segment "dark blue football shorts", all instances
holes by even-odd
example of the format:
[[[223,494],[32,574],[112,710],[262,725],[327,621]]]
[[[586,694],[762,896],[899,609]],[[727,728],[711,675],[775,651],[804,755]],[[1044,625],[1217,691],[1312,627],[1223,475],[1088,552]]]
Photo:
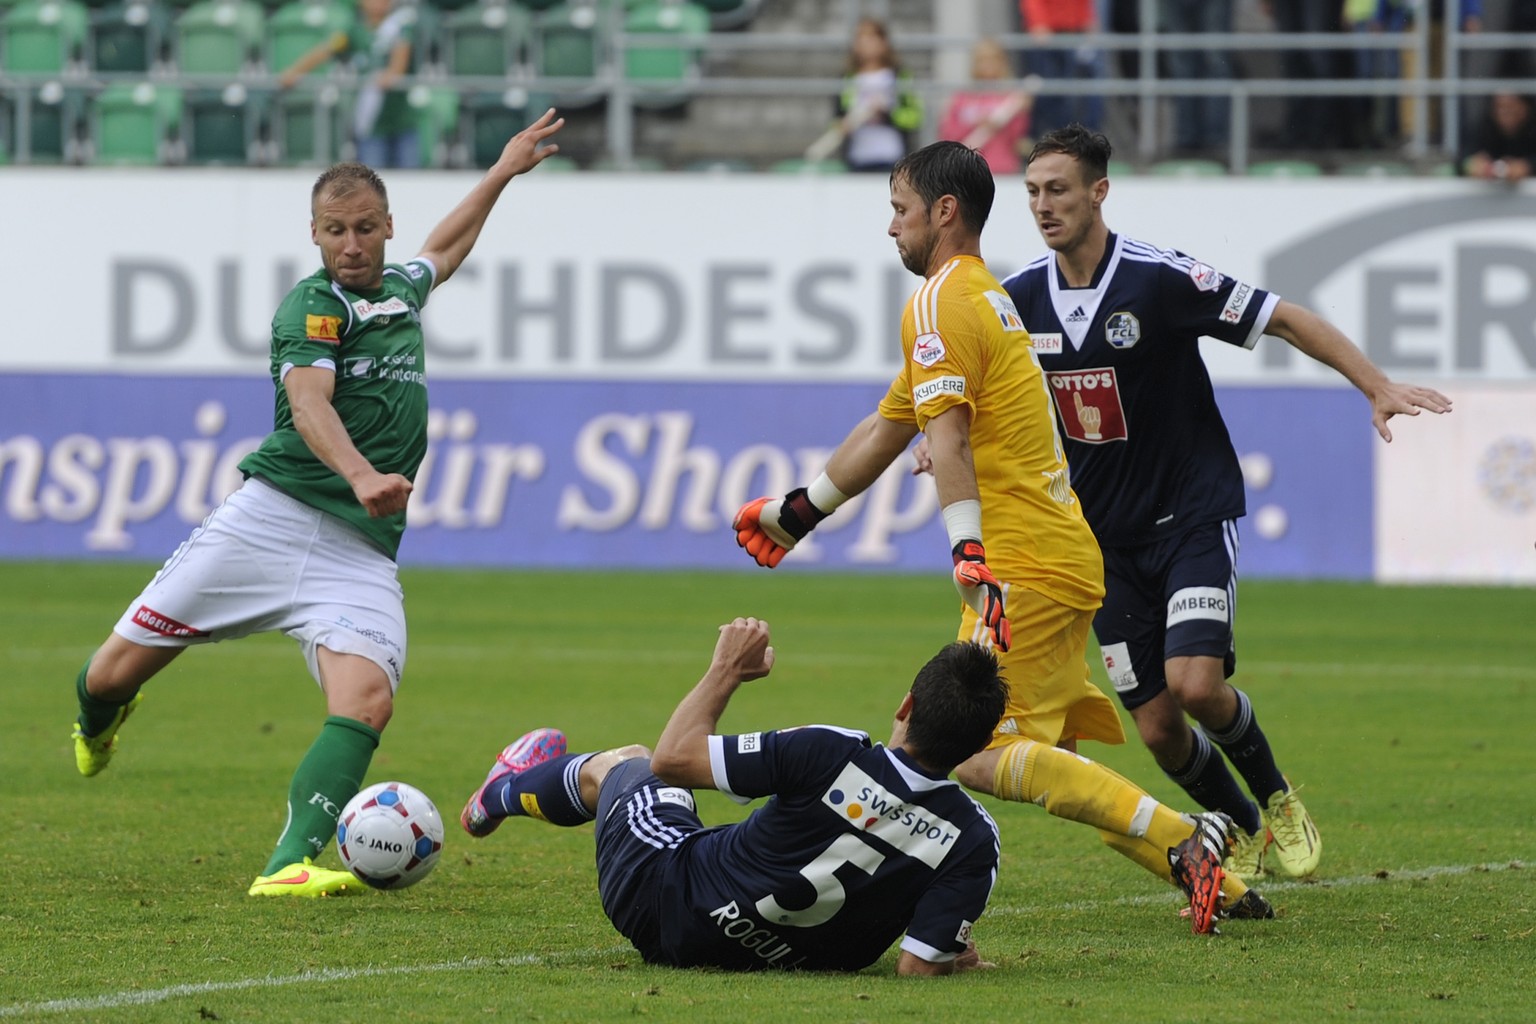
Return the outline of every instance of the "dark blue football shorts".
[[[668,785],[651,772],[648,758],[631,758],[609,772],[600,789],[595,822],[596,858],[599,891],[603,908],[615,928],[632,943],[648,963],[671,963],[660,943],[662,874],[683,838],[702,829],[690,790]]]
[[[1124,707],[1134,710],[1167,688],[1165,660],[1182,656],[1212,656],[1224,659],[1224,675],[1230,678],[1236,666],[1233,632],[1238,542],[1236,519],[1200,524],[1177,536],[1146,545],[1104,548],[1106,597],[1094,620],[1094,631],[1101,649],[1108,677]]]

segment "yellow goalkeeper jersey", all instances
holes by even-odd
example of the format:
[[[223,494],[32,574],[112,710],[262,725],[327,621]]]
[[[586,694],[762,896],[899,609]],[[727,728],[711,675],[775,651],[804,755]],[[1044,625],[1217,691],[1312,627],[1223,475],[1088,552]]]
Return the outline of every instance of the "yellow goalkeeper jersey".
[[[929,419],[959,404],[971,409],[970,441],[980,498],[987,563],[1001,580],[1042,594],[1069,607],[1092,611],[1104,596],[1102,556],[1074,492],[1042,371],[1014,303],[978,256],[956,256],[922,284],[907,305],[902,319],[903,368],[878,408],[884,418],[924,429]]]

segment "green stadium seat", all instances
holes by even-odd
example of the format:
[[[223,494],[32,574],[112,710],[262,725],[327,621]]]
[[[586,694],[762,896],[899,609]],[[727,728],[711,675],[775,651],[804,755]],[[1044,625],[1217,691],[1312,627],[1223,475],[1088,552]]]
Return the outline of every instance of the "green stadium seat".
[[[158,0],[123,0],[92,11],[90,18],[90,65],[95,71],[111,73],[144,73],[167,62],[172,22],[170,10]]]
[[[825,175],[847,174],[847,166],[841,160],[810,160],[802,158],[792,158],[777,161],[771,164],[769,169],[777,174]]]
[[[93,106],[94,162],[100,164],[160,164],[171,160],[183,117],[184,101],[181,90],[167,85],[147,82],[113,84],[96,97]]]
[[[275,96],[267,111],[274,162],[282,164],[328,165],[335,160],[340,141],[346,136],[341,121],[341,108],[336,90],[323,88],[315,92],[300,88]]]
[[[532,103],[527,91],[519,88],[511,88],[498,93],[486,92],[474,92],[465,96],[461,109],[461,117],[465,122],[462,133],[466,140],[467,162],[477,168],[487,168],[499,157],[511,137],[527,126]]]
[[[42,163],[52,164],[75,161],[79,154],[84,97],[81,89],[67,87],[59,81],[45,81],[28,90],[0,93],[0,148],[4,148],[11,162]]]
[[[58,74],[71,66],[83,63],[90,19],[85,5],[77,0],[24,0],[12,7],[0,24],[0,71],[10,74]]]
[[[687,84],[698,75],[699,45],[673,47],[627,47],[624,56],[624,74],[631,81],[670,84],[669,89],[637,91],[636,102],[641,105],[658,107],[673,106],[686,101],[690,94]],[[709,13],[701,5],[681,0],[653,0],[631,10],[625,17],[625,33],[706,36],[710,31]]]
[[[1112,160],[1107,163],[1107,176],[1112,179],[1131,177],[1137,172],[1134,165],[1126,161]]]
[[[265,34],[265,14],[261,6],[253,0],[197,0],[176,19],[177,65],[182,72],[193,74],[236,75],[259,61]]]
[[[708,11],[712,29],[718,31],[737,29],[749,24],[757,14],[764,0],[694,0]]]
[[[232,83],[220,89],[202,89],[188,90],[185,97],[185,158],[189,164],[233,166],[244,165],[257,152],[261,118],[261,104],[242,84]]]
[[[323,0],[296,0],[279,7],[265,22],[266,66],[276,74],[289,67],[303,55],[329,39],[336,33],[348,31],[355,19],[353,8],[345,4]]]
[[[577,79],[591,83],[607,60],[606,11],[593,0],[579,0],[548,8],[535,15],[532,43],[534,69],[538,76]],[[557,91],[554,99],[558,105],[576,107],[594,104],[602,98],[602,94],[595,86],[578,84]]]
[[[426,168],[448,167],[455,157],[460,110],[460,95],[454,87],[412,86],[408,94],[409,101],[417,116],[417,128],[421,151],[420,166]]]
[[[494,0],[453,12],[445,18],[443,31],[446,67],[449,75],[503,78],[519,66],[532,29],[532,17],[520,6]]]
[[[1225,176],[1227,172],[1226,167],[1218,161],[1206,159],[1170,159],[1154,163],[1149,170],[1154,176],[1187,178],[1196,177],[1218,177]]]
[[[1322,170],[1318,164],[1309,161],[1293,159],[1279,159],[1255,162],[1247,168],[1246,174],[1251,177],[1284,178],[1313,178],[1321,176]]]

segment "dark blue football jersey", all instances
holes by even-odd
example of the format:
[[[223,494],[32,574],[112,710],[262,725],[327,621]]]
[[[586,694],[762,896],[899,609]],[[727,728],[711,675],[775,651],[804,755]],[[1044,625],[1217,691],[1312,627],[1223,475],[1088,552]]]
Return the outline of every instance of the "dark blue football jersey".
[[[1242,474],[1197,342],[1202,335],[1250,349],[1263,334],[1279,297],[1234,279],[1182,253],[1113,234],[1090,288],[1066,288],[1052,252],[1040,257],[1002,283],[1024,321],[1045,374],[1066,443],[1072,485],[1101,546],[1146,544],[1202,523],[1241,517],[1245,511]]]
[[[998,830],[989,815],[953,780],[931,778],[903,753],[872,744],[865,733],[825,726],[709,738],[716,786],[733,798],[771,797],[742,823],[696,832],[683,841],[663,878],[662,906],[687,907],[690,913],[666,915],[661,942],[684,962],[712,962],[722,967],[857,970],[876,962],[903,933],[902,948],[928,961],[945,962],[962,952],[994,886],[999,858]]]

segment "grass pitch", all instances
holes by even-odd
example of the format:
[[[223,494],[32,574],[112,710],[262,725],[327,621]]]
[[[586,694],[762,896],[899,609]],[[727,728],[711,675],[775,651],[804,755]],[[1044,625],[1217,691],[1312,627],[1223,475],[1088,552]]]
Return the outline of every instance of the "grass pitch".
[[[1316,880],[1262,885],[1281,913],[1273,922],[1229,922],[1219,938],[1190,936],[1175,894],[1098,844],[1092,832],[1030,808],[984,799],[1003,831],[1003,871],[977,942],[999,969],[958,979],[895,979],[894,952],[858,976],[732,975],[650,968],[611,930],[596,901],[590,827],[563,830],[520,820],[477,842],[457,829],[457,811],[502,744],[533,726],[559,725],[577,750],[654,740],[674,705],[705,668],[719,621],[753,613],[775,627],[775,675],[742,689],[721,728],[744,731],[816,721],[865,728],[880,740],[915,668],[954,634],[955,600],[942,576],[836,576],[798,571],[716,574],[406,572],[411,641],[406,683],[367,781],[401,778],[433,796],[449,827],[443,860],[432,877],[410,890],[320,901],[254,900],[243,895],[281,827],[288,775],[313,738],[324,707],[292,642],[271,636],[190,651],[151,685],[109,771],[89,781],[76,775],[68,736],[76,671],[153,569],[144,565],[0,564],[3,798],[0,802],[0,1018],[77,1021],[652,1020],[959,1021],[1529,1021],[1536,1018],[1536,687],[1531,652],[1536,595],[1524,590],[1244,582],[1239,597],[1239,674],[1281,759],[1320,825],[1325,854]],[[1084,749],[1178,807],[1188,804],[1136,742]],[[716,794],[701,794],[700,813],[712,824],[744,813]]]

